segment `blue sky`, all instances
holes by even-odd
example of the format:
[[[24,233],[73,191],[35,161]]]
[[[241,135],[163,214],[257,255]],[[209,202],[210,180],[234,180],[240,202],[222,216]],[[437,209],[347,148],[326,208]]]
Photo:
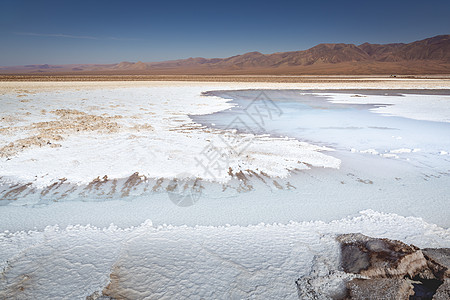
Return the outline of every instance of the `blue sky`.
[[[437,35],[450,33],[450,0],[426,1],[282,1],[155,1],[57,0],[0,0],[0,65],[91,63],[113,63],[123,61],[143,61],[147,62],[190,57],[225,57],[252,51],[267,53],[283,51],[303,50],[323,42],[339,42],[360,44],[367,41],[373,43],[409,42]]]

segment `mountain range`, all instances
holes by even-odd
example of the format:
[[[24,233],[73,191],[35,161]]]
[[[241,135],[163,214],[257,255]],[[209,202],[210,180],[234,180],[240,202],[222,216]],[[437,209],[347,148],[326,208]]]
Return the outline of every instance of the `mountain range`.
[[[359,45],[339,43],[327,44],[320,44],[309,49],[300,51],[282,52],[270,54],[263,54],[259,52],[251,52],[226,58],[192,58],[160,62],[123,62],[111,64],[32,65],[9,67],[0,67],[0,73],[7,74],[21,73],[56,74],[148,74],[169,75],[173,74],[200,75],[303,75],[319,75],[398,74],[450,74],[450,35],[440,35],[434,37],[409,43],[377,44],[366,43]]]

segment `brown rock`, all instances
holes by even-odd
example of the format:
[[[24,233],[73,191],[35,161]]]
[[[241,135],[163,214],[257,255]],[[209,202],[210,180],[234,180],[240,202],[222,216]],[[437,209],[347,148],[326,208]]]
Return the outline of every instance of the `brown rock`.
[[[432,299],[450,299],[449,273],[450,259],[450,249],[443,248],[422,250],[412,245],[408,245],[396,240],[371,238],[360,234],[341,234],[337,239],[341,244],[341,267],[345,272],[362,275],[367,279],[353,279],[347,283],[348,299]]]
[[[360,234],[344,234],[337,238],[341,245],[342,256],[341,265],[345,272],[359,274],[372,278],[404,278],[406,275],[412,278],[422,270],[427,268],[427,261],[418,247],[408,245],[401,242],[387,239],[379,239],[373,238]]]
[[[428,265],[435,275],[437,279],[442,280],[445,278],[450,278],[450,248],[428,248],[421,250],[428,261]]]
[[[449,300],[450,298],[450,279],[446,278],[448,279],[445,279],[443,284],[438,287],[440,288],[437,289],[435,294],[432,299],[435,300]]]
[[[362,279],[354,279],[348,282],[347,285],[349,294],[347,299],[356,299],[354,300],[363,299],[383,299],[402,300],[407,299],[414,294],[413,287],[409,281],[401,279],[395,278],[379,278],[370,280]]]

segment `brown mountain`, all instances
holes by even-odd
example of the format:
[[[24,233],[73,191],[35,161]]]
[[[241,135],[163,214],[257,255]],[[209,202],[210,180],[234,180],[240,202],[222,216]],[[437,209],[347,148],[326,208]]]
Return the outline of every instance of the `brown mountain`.
[[[259,74],[325,74],[442,74],[450,74],[450,35],[442,35],[406,44],[402,43],[386,44],[375,44],[365,43],[360,45],[337,43],[339,44],[320,44],[307,50],[266,54],[258,52],[251,52],[226,58],[192,58],[170,61],[149,63],[137,62],[122,62],[117,64],[103,65],[33,65],[18,67],[6,67],[0,68],[0,73],[55,73],[122,74]]]
[[[308,66],[316,64],[334,64],[354,62],[366,62],[370,63],[377,62],[427,61],[427,60],[445,63],[450,63],[450,35],[442,35],[431,38],[407,44],[384,44],[386,45],[364,43],[358,46],[351,44],[320,44],[305,51],[284,52],[264,55],[258,52],[253,52],[222,59],[188,58],[190,59],[149,64],[154,68],[158,69],[171,68],[178,68],[188,66],[219,68],[247,69],[258,68],[272,68],[291,67]]]
[[[146,64],[140,61],[136,63],[130,62],[122,62],[111,67],[109,68],[112,70],[148,70],[149,68],[150,67]]]

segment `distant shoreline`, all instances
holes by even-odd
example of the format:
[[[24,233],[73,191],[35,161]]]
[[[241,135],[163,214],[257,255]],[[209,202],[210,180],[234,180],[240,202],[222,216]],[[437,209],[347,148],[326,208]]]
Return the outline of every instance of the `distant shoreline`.
[[[0,82],[21,81],[48,81],[52,82],[57,81],[62,81],[66,82],[71,81],[180,81],[215,82],[269,82],[292,83],[338,83],[343,82],[348,83],[355,82],[380,82],[384,81],[388,82],[399,81],[421,80],[428,81],[439,80],[450,81],[450,75],[395,75],[395,77],[390,75],[142,75],[136,74],[124,75],[104,74],[100,75],[76,74],[35,74],[6,74],[0,76]]]

